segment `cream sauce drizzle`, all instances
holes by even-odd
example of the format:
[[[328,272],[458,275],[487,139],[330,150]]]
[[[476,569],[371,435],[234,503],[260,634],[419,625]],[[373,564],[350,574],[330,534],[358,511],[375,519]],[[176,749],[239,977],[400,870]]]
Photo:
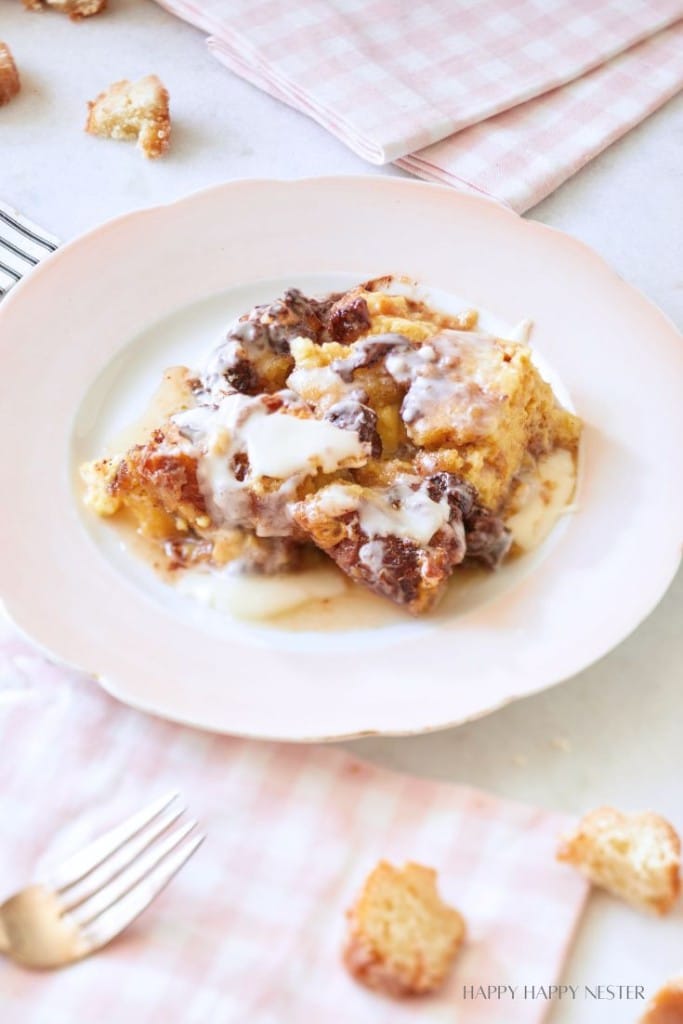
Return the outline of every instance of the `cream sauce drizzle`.
[[[502,343],[492,335],[480,332],[445,330],[430,339],[427,344],[413,350],[403,350],[387,355],[385,366],[396,382],[409,386],[400,412],[410,434],[412,423],[427,427],[430,422],[447,422],[462,440],[484,435],[494,429],[496,416],[500,409],[502,396],[495,384],[502,370]]]
[[[321,566],[300,572],[269,577],[189,570],[182,573],[177,579],[176,588],[179,592],[221,612],[246,620],[258,620],[269,619],[294,610],[312,601],[330,601],[347,593],[348,586],[341,572],[332,567]]]
[[[575,458],[572,453],[564,449],[558,449],[539,460],[534,472],[521,481],[506,523],[518,547],[524,551],[530,551],[545,540],[561,516],[567,512],[576,486],[576,471]]]
[[[451,511],[448,502],[445,498],[438,502],[432,501],[422,488],[415,490],[404,484],[396,484],[388,493],[377,495],[362,499],[359,506],[359,520],[362,531],[370,538],[393,535],[412,540],[419,544],[427,544],[431,539],[449,520]]]
[[[216,407],[200,406],[174,416],[173,421],[193,445],[198,459],[198,481],[213,513],[222,523],[238,525],[248,516],[249,489],[259,477],[285,481],[280,491],[294,494],[296,482],[303,476],[333,471],[341,467],[359,467],[367,461],[368,452],[355,431],[343,429],[325,420],[300,417],[284,410],[271,411],[262,398],[230,393],[223,397]],[[245,467],[238,459],[245,456],[249,464]]]
[[[360,527],[368,538],[397,536],[425,545],[449,520],[451,511],[446,497],[437,502],[433,501],[422,486],[415,490],[406,483],[399,482],[382,492],[366,492],[360,496],[343,484],[332,484],[318,493],[317,504],[322,512],[331,516],[338,516],[350,511],[357,511]]]

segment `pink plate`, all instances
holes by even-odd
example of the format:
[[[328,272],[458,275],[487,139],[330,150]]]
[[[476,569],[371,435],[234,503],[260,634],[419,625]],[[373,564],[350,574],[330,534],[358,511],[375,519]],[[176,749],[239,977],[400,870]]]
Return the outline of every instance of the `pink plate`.
[[[683,345],[671,323],[586,247],[571,238],[511,213],[493,202],[437,186],[391,178],[343,178],[231,182],[168,205],[121,217],[64,246],[15,288],[0,309],[0,341],[6,395],[0,413],[3,455],[4,531],[0,583],[7,611],[22,630],[62,661],[84,669],[120,700],[172,719],[219,731],[290,740],[423,731],[458,723],[567,678],[611,650],[652,610],[673,577],[680,558],[683,487],[681,468]],[[322,291],[388,272],[408,274],[432,288],[461,296],[510,324],[531,317],[536,358],[586,422],[577,508],[538,551],[473,586],[462,599],[423,621],[349,622],[342,628],[298,629],[239,622],[201,608],[156,578],[150,569],[121,546],[117,532],[81,508],[75,467],[140,414],[165,365],[193,362],[213,347],[230,317],[291,284]]]

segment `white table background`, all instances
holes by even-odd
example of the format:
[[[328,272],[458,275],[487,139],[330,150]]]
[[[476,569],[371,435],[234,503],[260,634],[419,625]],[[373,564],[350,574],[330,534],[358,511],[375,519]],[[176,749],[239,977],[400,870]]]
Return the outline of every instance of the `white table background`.
[[[18,0],[0,0],[0,37],[11,45],[22,75],[23,93],[0,113],[0,198],[66,240],[110,217],[137,207],[164,202],[228,178],[362,173],[401,174],[397,169],[368,166],[320,127],[232,75],[209,56],[200,33],[167,15],[150,0],[111,0],[108,15],[75,24],[53,13],[34,15],[24,12]],[[570,681],[462,727],[416,738],[370,739],[347,745],[359,754],[398,769],[478,785],[510,797],[576,813],[606,801],[627,809],[653,808],[669,815],[683,829],[682,631],[683,577],[681,573],[653,615],[611,655]],[[600,252],[622,276],[650,296],[680,325],[683,321],[683,96],[677,98],[607,151],[528,215],[577,236]],[[639,983],[651,988],[683,964],[683,912],[654,922],[600,895],[593,896],[563,980],[575,984]],[[86,102],[115,79],[157,72],[171,92],[174,144],[167,158],[149,163],[131,146],[94,139],[82,132]],[[639,1007],[633,1002],[556,1003],[549,1016],[553,1024],[635,1021]],[[634,587],[638,559],[647,557],[647,537],[641,551],[634,551]]]

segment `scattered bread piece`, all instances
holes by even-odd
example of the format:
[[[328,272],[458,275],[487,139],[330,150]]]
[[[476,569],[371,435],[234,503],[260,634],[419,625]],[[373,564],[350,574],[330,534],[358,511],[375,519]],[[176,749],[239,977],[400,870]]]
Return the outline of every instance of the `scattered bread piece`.
[[[680,886],[680,860],[681,846],[679,837],[669,822],[655,813],[625,814],[609,807],[602,807],[587,814],[578,824],[574,832],[563,839],[557,855],[558,859],[576,867],[594,883],[637,907],[663,914],[670,910],[678,897]]]
[[[357,901],[348,913],[348,931],[343,960],[352,975],[366,986],[394,996],[416,995],[430,992],[441,986],[464,939],[465,925],[460,914],[442,902],[436,888],[436,871],[415,863],[408,863],[401,870],[382,860],[370,874]]]
[[[88,104],[89,112],[85,128],[90,134],[122,140],[137,140],[138,146],[147,157],[154,158],[163,154],[169,146],[170,135],[169,94],[156,75],[149,75],[134,83],[124,80],[115,83]]]
[[[640,1019],[639,1024],[683,1024],[683,973],[677,977],[670,980],[659,990],[648,1004],[643,1015]]]
[[[18,72],[9,47],[4,43],[0,41],[0,106],[10,101],[20,90],[20,80]]]
[[[97,14],[106,8],[108,0],[23,0],[24,5],[28,10],[40,11],[47,7],[69,15],[72,20],[77,20]]]

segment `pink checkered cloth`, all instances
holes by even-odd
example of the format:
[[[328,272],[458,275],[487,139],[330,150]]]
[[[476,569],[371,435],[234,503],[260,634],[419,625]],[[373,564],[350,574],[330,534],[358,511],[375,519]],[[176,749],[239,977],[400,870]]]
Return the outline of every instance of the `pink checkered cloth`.
[[[637,45],[683,17],[683,0],[424,0],[420,3],[396,0],[295,0],[234,0],[227,6],[220,0],[158,0],[164,7],[210,33],[209,48],[229,69],[317,120],[365,158],[376,163],[394,161],[420,176],[491,194],[519,210],[527,209],[612,141],[683,87],[683,48],[680,35],[663,33],[644,48]],[[628,50],[614,65],[605,62]]]
[[[75,1021],[204,1024],[395,1024],[432,1021],[453,1024],[500,1024],[503,1005],[505,1024],[540,1024],[547,1005],[540,1001],[462,1001],[463,985],[556,983],[587,892],[583,880],[553,859],[557,834],[568,824],[562,816],[509,802],[472,789],[395,774],[355,760],[337,748],[252,742],[200,733],[148,717],[114,702],[91,682],[53,667],[8,631],[0,647],[0,788],[1,799],[0,900],[29,881],[42,860],[56,861],[167,790],[180,789],[208,834],[207,842],[148,911],[122,937],[98,955],[61,972],[34,974],[0,962],[0,1018],[8,1024],[71,1024]],[[469,937],[446,989],[435,997],[400,1003],[369,992],[351,980],[339,962],[345,912],[368,871],[383,857],[401,863],[410,858],[437,867],[442,895],[464,912]]]
[[[455,134],[435,144],[396,161],[397,165],[425,179],[449,184],[463,190],[487,194],[502,201],[520,213],[538,203],[613,142],[679,92],[683,85],[683,22],[679,22],[573,82]]]

